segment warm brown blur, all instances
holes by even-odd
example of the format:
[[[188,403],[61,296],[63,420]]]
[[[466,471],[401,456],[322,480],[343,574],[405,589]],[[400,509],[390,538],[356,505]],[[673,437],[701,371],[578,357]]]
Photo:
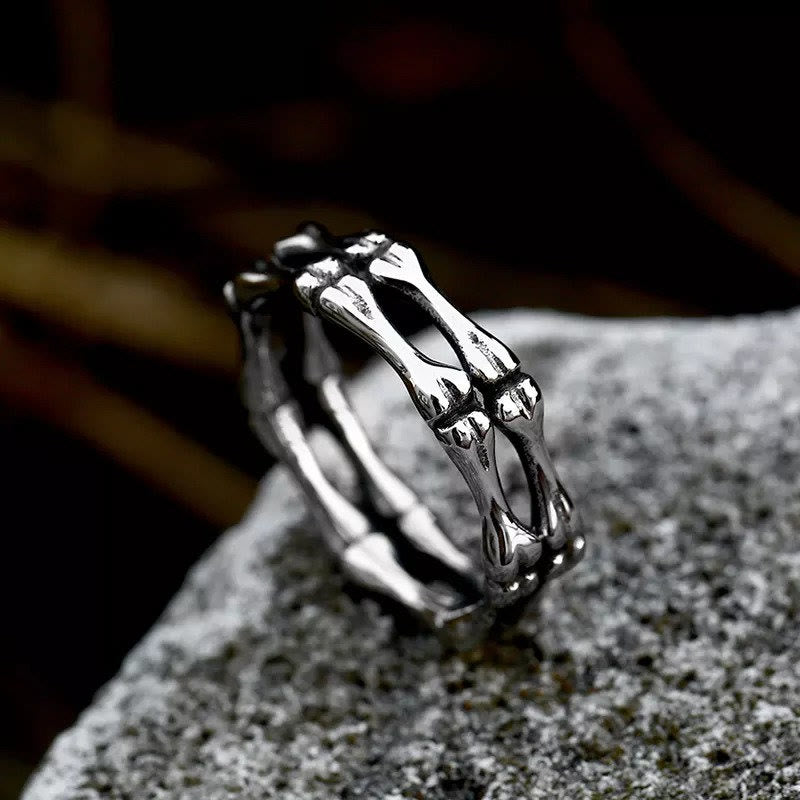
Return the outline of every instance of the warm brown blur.
[[[10,625],[0,669],[0,800],[16,796],[22,782],[58,730],[69,724],[162,609],[192,562],[244,509],[268,460],[250,438],[236,389],[237,346],[219,296],[223,282],[304,219],[316,218],[337,233],[377,226],[419,245],[439,285],[463,308],[530,306],[601,315],[728,314],[789,307],[800,302],[800,193],[796,104],[798,18],[750,13],[626,14],[613,3],[545,2],[527,20],[487,9],[438,15],[403,4],[328,4],[322,11],[297,3],[263,5],[264,13],[219,6],[53,0],[18,4],[6,20],[0,58],[0,450],[3,456],[4,605]],[[342,339],[350,370],[358,367],[363,351]]]

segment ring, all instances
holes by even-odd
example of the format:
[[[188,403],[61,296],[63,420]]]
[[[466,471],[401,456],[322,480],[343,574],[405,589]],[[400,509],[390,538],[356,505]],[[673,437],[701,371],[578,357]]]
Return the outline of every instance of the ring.
[[[573,504],[559,480],[544,442],[542,392],[511,350],[455,308],[432,284],[420,255],[411,247],[376,231],[335,238],[319,224],[309,223],[275,244],[273,254],[225,285],[225,297],[240,331],[243,353],[243,395],[253,430],[267,451],[289,469],[306,497],[309,508],[346,575],[359,587],[378,593],[417,615],[445,639],[461,644],[482,638],[497,622],[516,617],[550,580],[577,564],[586,549]],[[348,399],[339,359],[322,326],[330,323],[342,327],[365,341],[398,373],[418,411],[468,484],[481,517],[482,571],[446,536],[437,520],[414,492],[380,460]],[[433,360],[416,349],[388,320],[375,297],[375,288],[401,293],[423,310],[455,350],[460,368]],[[313,421],[321,423],[337,438],[358,473],[365,500],[357,506],[329,483],[309,444],[306,427]],[[530,493],[531,523],[525,525],[510,508],[496,466],[495,443],[497,430],[511,442],[522,464]]]

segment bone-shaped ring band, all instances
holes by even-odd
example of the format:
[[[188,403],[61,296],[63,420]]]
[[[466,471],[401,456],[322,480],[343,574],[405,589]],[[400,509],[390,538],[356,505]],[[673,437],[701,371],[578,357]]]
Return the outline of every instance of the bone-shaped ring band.
[[[243,389],[252,427],[267,451],[288,467],[305,494],[310,509],[347,575],[358,585],[401,603],[437,630],[456,640],[471,640],[488,630],[498,613],[521,609],[549,580],[573,566],[583,554],[585,541],[577,529],[574,508],[553,467],[543,436],[543,404],[539,388],[506,346],[457,310],[432,284],[416,251],[375,231],[336,239],[319,225],[309,224],[276,244],[271,258],[226,284],[225,295],[240,328],[244,351]],[[413,491],[378,458],[348,399],[338,359],[323,330],[323,320],[354,332],[384,358],[399,375],[418,410],[468,484],[481,516],[483,577],[466,554],[457,549]],[[376,285],[403,293],[424,310],[452,346],[462,367],[453,367],[427,357],[406,340],[388,320],[372,292]],[[327,479],[308,443],[305,418],[314,412],[345,448],[363,483],[365,500],[360,508],[342,495]],[[525,525],[510,508],[498,474],[495,456],[496,428],[507,437],[520,457],[530,491],[531,521]]]

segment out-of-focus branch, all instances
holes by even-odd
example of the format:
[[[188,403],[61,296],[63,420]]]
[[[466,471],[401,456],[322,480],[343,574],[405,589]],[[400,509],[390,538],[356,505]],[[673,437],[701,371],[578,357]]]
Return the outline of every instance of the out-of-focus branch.
[[[146,352],[193,367],[232,372],[238,362],[238,350],[234,328],[220,306],[216,308],[198,298],[194,289],[175,275],[134,259],[112,256],[100,251],[70,248],[54,237],[0,228],[0,302],[36,315],[65,327],[88,339],[103,341]]]
[[[112,116],[112,77],[110,20],[106,0],[51,0],[50,5],[58,42],[60,95],[65,99],[103,118]],[[114,175],[113,127],[109,125],[96,129],[97,135],[90,142],[80,136],[64,136],[65,131],[57,127],[50,129],[51,139],[47,154],[51,161],[50,172],[68,174],[87,173],[93,176],[93,183],[105,179],[107,183],[106,192],[76,193],[70,187],[59,184],[44,197],[48,220],[52,229],[74,233],[90,230],[113,189]]]
[[[768,256],[791,272],[800,275],[800,219],[765,195],[738,178],[717,162],[715,158],[676,126],[651,95],[629,62],[624,51],[609,29],[587,11],[585,3],[567,3],[566,40],[568,49],[588,84],[623,117],[638,137],[643,148],[652,161],[690,200],[695,206],[729,232]]]
[[[105,195],[111,191],[122,193],[161,192],[176,192],[236,182],[228,172],[200,154],[169,143],[119,128],[109,119],[70,101],[45,104],[0,94],[0,165],[27,168],[47,183],[67,187],[81,192]],[[96,150],[107,154],[107,158],[98,159],[91,155]],[[73,154],[66,158],[58,155],[65,152]]]
[[[0,394],[7,402],[84,440],[175,500],[215,525],[226,526],[239,519],[252,498],[255,486],[250,478],[210,453],[198,444],[173,430],[170,426],[125,398],[105,388],[79,367],[64,363],[42,349],[28,344],[0,324]]]

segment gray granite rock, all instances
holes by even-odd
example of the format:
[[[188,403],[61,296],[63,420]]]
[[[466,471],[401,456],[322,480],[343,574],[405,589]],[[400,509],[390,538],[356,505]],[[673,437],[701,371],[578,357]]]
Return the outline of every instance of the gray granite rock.
[[[538,613],[526,616],[517,635],[464,655],[445,654],[427,633],[403,630],[372,601],[348,597],[285,473],[278,468],[266,478],[251,513],[194,568],[174,602],[75,726],[58,739],[24,795],[27,800],[110,798],[483,798],[731,798],[746,800],[800,797],[800,650],[800,313],[730,320],[607,322],[522,311],[483,318],[525,361],[546,392],[548,440],[563,478],[581,508],[590,546],[584,563],[548,591]],[[477,544],[476,516],[463,482],[408,403],[395,377],[379,364],[358,379],[354,396],[387,459],[428,500],[457,540]],[[524,498],[522,476],[504,455],[501,468],[518,504]],[[330,441],[319,438],[319,453],[331,467],[336,457]],[[430,335],[422,341],[428,352],[444,352]]]

